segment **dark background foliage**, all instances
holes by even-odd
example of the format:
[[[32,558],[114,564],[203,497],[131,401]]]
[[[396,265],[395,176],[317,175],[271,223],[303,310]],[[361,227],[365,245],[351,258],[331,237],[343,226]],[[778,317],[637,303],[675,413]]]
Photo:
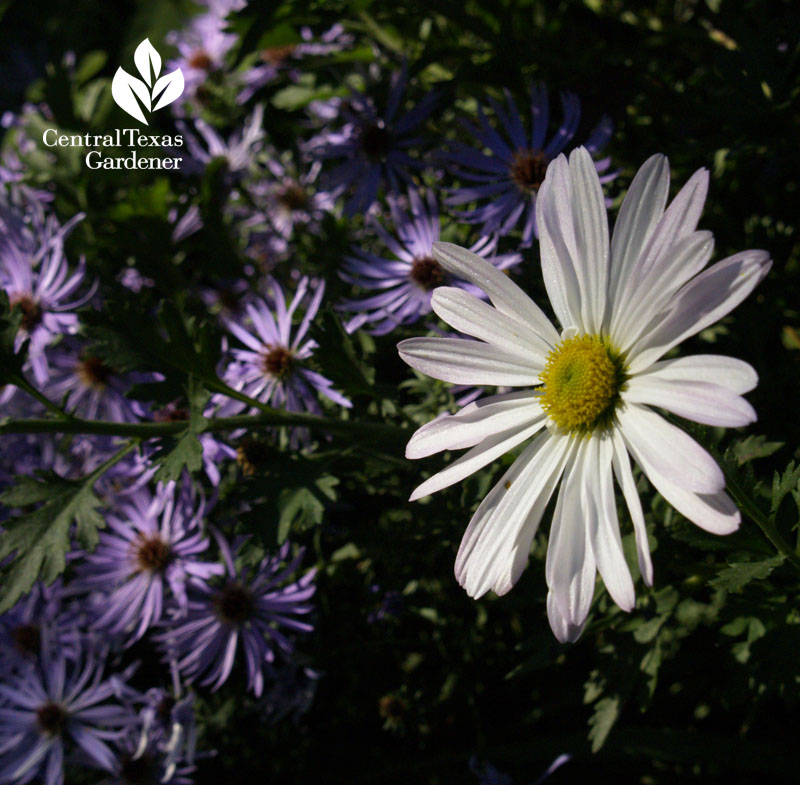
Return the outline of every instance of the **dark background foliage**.
[[[302,643],[303,658],[322,675],[313,708],[298,721],[267,722],[240,682],[202,700],[203,746],[220,752],[200,765],[197,783],[470,783],[469,756],[491,761],[519,783],[533,782],[558,753],[573,754],[552,782],[685,783],[800,782],[796,760],[800,634],[797,576],[748,519],[734,536],[719,540],[691,526],[641,483],[654,551],[656,586],[650,591],[638,582],[638,608],[626,617],[598,587],[592,619],[577,645],[559,646],[548,628],[544,605],[545,531],[539,535],[530,566],[509,596],[470,601],[451,576],[455,552],[471,512],[501,465],[418,504],[404,502],[422,472],[442,466],[441,458],[411,464],[402,458],[402,444],[355,443],[324,445],[313,455],[247,478],[232,473],[225,479],[221,509],[243,496],[278,498],[287,489],[300,493],[299,513],[279,503],[240,523],[272,548],[282,525],[319,560],[317,632]],[[744,358],[756,367],[762,380],[750,397],[760,416],[752,440],[743,433],[703,433],[720,451],[738,444],[734,471],[756,470],[744,483],[766,507],[777,498],[778,526],[793,542],[797,517],[791,493],[782,501],[771,492],[772,476],[797,456],[800,430],[796,401],[800,381],[799,102],[800,8],[788,0],[517,2],[510,0],[430,0],[424,3],[270,1],[251,3],[236,22],[244,52],[311,23],[318,29],[337,20],[382,47],[386,69],[406,58],[415,81],[411,102],[433,85],[442,91],[443,107],[429,126],[434,141],[458,133],[454,118],[489,91],[507,87],[522,98],[530,80],[579,94],[586,131],[606,112],[617,126],[609,151],[621,172],[612,192],[621,195],[639,164],[655,151],[668,154],[677,184],[703,165],[713,172],[702,228],[714,231],[718,258],[746,248],[768,248],[775,262],[771,275],[734,315],[691,341],[683,351],[712,351]],[[206,228],[188,242],[184,263],[174,265],[166,214],[180,187],[148,173],[91,173],[64,160],[56,171],[39,173],[56,188],[56,209],[64,219],[82,209],[88,215],[70,240],[109,281],[129,256],[157,283],[132,305],[134,317],[169,297],[187,314],[204,315],[183,295],[190,285],[234,272],[241,266],[215,203],[214,170],[196,188]],[[58,65],[69,50],[79,63],[97,50],[108,54],[86,78],[110,77],[145,35],[159,42],[194,10],[189,2],[44,1],[3,7],[0,101],[16,110],[26,95],[49,102],[59,126],[79,132],[90,128],[74,114],[70,83]],[[397,334],[351,347],[355,361],[374,370],[375,387],[352,393],[358,410],[409,427],[430,418],[450,398],[442,385],[414,380],[395,355]],[[326,276],[332,298],[348,291],[334,273],[349,242],[348,225],[331,220],[324,239],[303,237],[297,264]],[[278,146],[296,142],[303,101],[277,87],[266,90],[269,135]],[[329,326],[319,331],[321,368],[346,389],[353,384],[349,366],[336,367],[340,337]],[[335,85],[342,62],[317,65],[310,90]],[[532,293],[544,299],[534,248],[521,279]]]

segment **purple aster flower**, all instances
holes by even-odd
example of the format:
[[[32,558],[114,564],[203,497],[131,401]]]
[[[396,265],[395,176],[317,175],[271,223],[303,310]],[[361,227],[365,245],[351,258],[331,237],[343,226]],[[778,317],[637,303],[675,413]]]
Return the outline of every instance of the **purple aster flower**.
[[[275,661],[275,648],[287,656],[293,651],[293,642],[284,630],[295,632],[311,632],[313,626],[299,618],[313,610],[309,602],[315,591],[313,581],[315,570],[311,570],[296,581],[290,581],[290,577],[297,571],[303,556],[302,550],[287,564],[290,547],[286,542],[276,556],[266,556],[255,569],[237,568],[234,562],[234,553],[222,537],[217,536],[227,574],[222,586],[192,585],[193,593],[186,618],[176,619],[173,627],[157,637],[175,660],[183,677],[217,689],[230,677],[238,648],[243,650],[247,673],[248,688],[258,697],[264,692],[264,668]]]
[[[21,598],[13,608],[0,616],[0,667],[5,671],[15,668],[28,666],[38,661],[43,643],[50,645],[53,652],[60,651],[67,659],[76,659],[79,653],[78,618],[74,610],[65,605],[63,587],[60,579],[48,586],[38,582],[29,594]]]
[[[206,148],[202,146],[197,138],[183,121],[178,121],[177,125],[185,136],[187,147],[192,157],[184,168],[188,172],[202,172],[211,161],[222,158],[226,161],[230,173],[238,173],[251,168],[255,165],[257,154],[264,148],[265,132],[263,128],[263,119],[264,105],[259,103],[245,121],[243,127],[232,134],[226,143],[216,130],[201,118],[194,120],[195,127],[205,142]]]
[[[232,11],[239,10],[244,4],[236,2],[207,2],[208,11],[192,18],[185,29],[168,33],[165,41],[178,49],[179,56],[169,62],[167,68],[168,72],[180,67],[184,77],[185,87],[182,95],[173,105],[178,112],[182,111],[183,105],[187,100],[201,97],[209,78],[225,69],[225,57],[237,41],[237,35],[225,31],[227,26],[226,16]]]
[[[136,268],[132,266],[127,266],[116,278],[124,287],[137,294],[144,288],[152,288],[155,284],[154,280],[145,276]]]
[[[325,214],[333,211],[337,195],[336,191],[327,191],[316,186],[321,167],[321,162],[315,162],[306,173],[300,173],[295,165],[289,160],[281,161],[277,158],[271,158],[266,165],[275,180],[262,180],[251,186],[250,193],[259,205],[264,204],[263,218],[282,238],[291,238],[296,226],[304,226],[313,231],[318,228]]]
[[[163,749],[165,742],[165,730],[151,727],[147,732],[133,729],[122,738],[114,743],[114,757],[109,764],[102,766],[111,776],[100,781],[99,785],[192,785],[193,781],[191,777],[196,767],[179,758],[175,758]]]
[[[64,254],[64,240],[71,230],[84,216],[80,214],[61,227],[53,216],[48,216],[43,225],[31,228],[7,211],[1,211],[0,220],[3,230],[0,240],[0,285],[8,294],[11,304],[22,311],[21,329],[16,337],[15,347],[17,351],[24,341],[28,340],[28,356],[34,377],[40,386],[48,379],[48,365],[44,350],[58,335],[75,333],[78,326],[78,317],[73,311],[88,301],[94,293],[95,287],[81,297],[73,299],[84,281],[85,261],[81,260],[76,270],[71,275]]]
[[[159,374],[134,372],[121,373],[110,367],[99,358],[86,352],[79,351],[76,342],[66,342],[53,352],[50,361],[50,377],[42,392],[53,401],[66,400],[66,408],[74,414],[85,418],[129,422],[137,421],[145,415],[145,406],[138,401],[126,398],[125,394],[134,383],[159,381],[163,378]]]
[[[358,286],[378,293],[363,300],[348,300],[341,304],[343,308],[360,314],[348,323],[347,328],[350,332],[366,323],[370,324],[372,333],[379,335],[388,333],[399,325],[412,323],[431,312],[431,297],[433,288],[446,283],[462,288],[477,296],[484,296],[478,288],[466,282],[451,279],[433,257],[432,245],[439,240],[440,232],[439,212],[434,195],[429,190],[425,203],[417,192],[409,189],[410,214],[403,211],[398,200],[390,199],[390,207],[396,238],[390,234],[373,218],[369,226],[395,258],[385,258],[356,247],[352,256],[345,257],[345,271],[340,274],[347,281]],[[520,262],[522,257],[517,253],[494,255],[496,240],[484,237],[471,247],[472,251],[488,259],[500,269],[506,269]]]
[[[248,221],[244,222],[245,233],[246,237],[244,251],[245,255],[254,262],[260,272],[265,275],[269,275],[278,264],[286,260],[289,254],[289,245],[286,239],[278,235],[271,226],[265,228],[263,215]],[[256,223],[256,229],[252,225]]]
[[[227,368],[224,378],[229,385],[251,397],[278,408],[285,408],[291,411],[321,413],[316,394],[321,394],[335,403],[348,408],[352,406],[350,401],[332,389],[332,382],[304,365],[318,344],[307,336],[310,325],[320,306],[325,287],[322,281],[311,285],[307,277],[302,277],[288,309],[283,291],[276,281],[271,281],[273,308],[262,299],[248,305],[246,311],[250,323],[248,329],[236,322],[228,322],[227,329],[248,348],[231,350],[234,360]],[[293,318],[308,293],[311,297],[299,326],[294,329]]]
[[[198,205],[192,204],[183,215],[178,220],[177,213],[177,209],[170,210],[169,219],[175,225],[171,237],[172,243],[177,243],[185,239],[203,228],[203,223]]]
[[[522,222],[522,246],[527,248],[538,235],[535,211],[536,196],[545,176],[548,164],[569,145],[577,129],[581,114],[579,98],[569,91],[560,95],[565,119],[557,131],[547,142],[546,137],[549,124],[549,99],[545,86],[532,86],[531,91],[531,136],[525,133],[525,124],[509,91],[505,91],[507,111],[490,96],[489,102],[500,125],[498,130],[491,126],[482,107],[478,107],[478,123],[465,123],[465,129],[475,138],[475,146],[454,141],[444,159],[458,178],[466,183],[452,191],[447,203],[452,206],[478,202],[478,207],[459,212],[459,220],[482,225],[482,233],[506,235]],[[603,116],[584,145],[593,157],[600,152],[610,139],[613,126],[608,116]],[[594,162],[602,183],[613,180],[617,172],[605,173],[610,164],[610,157]]]
[[[4,671],[0,685],[0,782],[23,785],[38,777],[47,785],[64,785],[63,765],[66,752],[77,749],[103,767],[111,767],[114,755],[107,742],[120,736],[137,721],[136,715],[118,702],[111,702],[126,679],[127,673],[108,679],[103,679],[103,662],[88,652],[77,661],[69,660],[61,653],[51,653],[48,646],[43,645],[41,667],[31,667],[7,681],[9,674]]]
[[[330,182],[333,188],[355,188],[344,209],[348,216],[367,211],[377,198],[381,182],[390,193],[398,193],[402,183],[411,183],[411,172],[424,168],[421,161],[410,156],[408,151],[421,143],[423,137],[418,133],[419,127],[433,110],[437,96],[430,92],[408,112],[398,116],[406,86],[406,70],[393,73],[385,109],[381,114],[371,98],[363,93],[354,93],[349,100],[340,104],[344,124],[338,131],[326,131],[311,139],[305,146],[306,152],[316,159],[342,159],[341,163],[330,173]]]
[[[77,577],[72,584],[75,590],[106,592],[93,626],[115,634],[130,634],[132,641],[140,638],[147,629],[162,618],[168,592],[182,614],[187,608],[186,582],[191,578],[202,582],[224,571],[220,565],[199,560],[199,556],[208,549],[208,541],[201,530],[201,521],[206,511],[205,502],[194,499],[188,483],[177,494],[174,481],[163,485],[159,482],[154,495],[144,488],[126,495],[105,518],[110,531],[101,532],[98,546],[94,552],[86,555],[77,569]]]
[[[155,739],[157,748],[164,756],[164,762],[167,772],[182,760],[189,764],[194,762],[196,739],[194,697],[191,693],[181,696],[177,670],[172,662],[172,668],[175,685],[175,693],[159,688],[149,689],[144,697],[145,703],[140,712],[142,722],[140,748]]]
[[[301,74],[300,70],[293,67],[302,57],[328,55],[351,47],[355,37],[346,32],[343,26],[337,23],[315,40],[313,30],[306,26],[301,29],[302,42],[275,46],[262,49],[259,54],[260,63],[247,69],[241,76],[244,87],[237,99],[238,103],[245,103],[263,86],[274,81],[283,73],[287,73],[291,81],[297,81]]]
[[[200,290],[199,295],[208,308],[219,316],[220,320],[224,323],[231,319],[239,319],[243,317],[245,306],[249,303],[254,301],[254,295],[249,281],[244,278],[217,278],[212,287],[205,287]],[[254,272],[251,266],[249,271]]]

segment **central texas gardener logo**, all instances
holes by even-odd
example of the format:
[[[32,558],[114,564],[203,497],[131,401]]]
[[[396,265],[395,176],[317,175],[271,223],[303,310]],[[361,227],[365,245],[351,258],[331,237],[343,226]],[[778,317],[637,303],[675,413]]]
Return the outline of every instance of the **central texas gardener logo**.
[[[114,100],[125,112],[146,125],[149,124],[142,109],[150,113],[170,104],[180,96],[184,89],[184,78],[180,68],[159,78],[161,70],[161,57],[147,38],[135,49],[134,62],[142,78],[142,80],[130,75],[121,66],[117,69],[112,84],[112,95]]]

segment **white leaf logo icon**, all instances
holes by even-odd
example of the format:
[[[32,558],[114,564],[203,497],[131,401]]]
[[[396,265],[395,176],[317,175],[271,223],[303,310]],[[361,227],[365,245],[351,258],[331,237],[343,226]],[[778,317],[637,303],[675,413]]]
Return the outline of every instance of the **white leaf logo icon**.
[[[151,69],[151,65],[153,78],[157,79],[161,69],[161,58],[159,54],[152,45],[147,37],[145,40],[141,42],[135,51],[134,56],[134,61],[139,72],[148,86],[152,86]]]
[[[135,49],[134,62],[144,81],[128,74],[122,67],[118,68],[112,82],[112,98],[123,110],[143,124],[148,125],[143,108],[148,112],[155,111],[175,101],[183,92],[185,85],[183,74],[180,68],[159,78],[162,62],[160,55],[147,38]]]
[[[152,110],[155,111],[173,102],[182,94],[185,84],[184,77],[180,68],[158,79],[153,89],[153,95],[154,99],[158,96],[158,101]]]
[[[148,123],[137,100],[137,97],[149,112],[151,107],[150,98],[150,92],[146,84],[137,78],[130,75],[119,66],[112,82],[112,96],[117,104],[126,112],[147,126]]]

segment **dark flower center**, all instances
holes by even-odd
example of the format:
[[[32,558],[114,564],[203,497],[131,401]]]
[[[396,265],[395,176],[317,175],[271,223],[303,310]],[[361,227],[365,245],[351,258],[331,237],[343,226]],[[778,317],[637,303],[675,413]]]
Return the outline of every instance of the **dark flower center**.
[[[199,49],[194,51],[188,61],[188,65],[193,68],[208,71],[212,64],[212,59],[208,53],[203,49]]]
[[[396,721],[401,720],[406,711],[406,705],[404,700],[397,696],[389,694],[380,698],[379,703],[379,712],[382,717],[391,720]]]
[[[391,150],[393,141],[392,133],[387,129],[382,120],[362,127],[360,135],[360,143],[361,147],[368,158],[373,161],[383,161]]]
[[[269,47],[262,50],[260,56],[263,61],[274,66],[279,66],[283,64],[295,50],[296,44],[288,44],[288,45]]]
[[[159,719],[165,724],[169,721],[171,713],[176,703],[176,699],[168,695],[159,702],[156,708],[156,713]]]
[[[414,260],[411,267],[410,276],[411,280],[423,289],[428,290],[440,285],[444,282],[445,272],[439,263],[433,257],[427,256],[415,259]]]
[[[22,311],[22,316],[21,325],[22,329],[29,333],[42,322],[43,311],[39,303],[34,300],[30,295],[21,295],[11,299],[11,306],[18,308]]]
[[[236,458],[237,462],[241,467],[244,476],[251,476],[255,474],[259,467],[263,466],[267,461],[271,454],[271,450],[265,442],[250,439],[246,439],[238,446]]]
[[[251,617],[254,609],[254,601],[252,593],[239,582],[231,582],[215,598],[214,603],[217,615],[221,622],[232,625],[239,625]]]
[[[171,561],[172,552],[169,544],[158,535],[154,535],[146,538],[142,536],[135,545],[135,559],[138,572],[163,572]]]
[[[157,763],[151,755],[145,754],[135,758],[126,757],[121,761],[120,775],[121,785],[155,785],[158,781],[159,768]]]
[[[270,347],[267,353],[263,357],[263,370],[269,375],[278,378],[283,378],[290,372],[294,361],[292,353],[284,347],[278,346]]]
[[[77,374],[79,378],[85,386],[101,390],[105,388],[109,379],[113,375],[113,371],[98,358],[93,356],[88,356],[80,360],[77,366]]]
[[[299,183],[293,182],[285,186],[279,193],[277,198],[280,204],[291,212],[298,211],[306,207],[308,200],[305,189]]]
[[[39,652],[41,640],[41,635],[39,627],[33,624],[24,624],[15,628],[12,633],[15,646],[20,653],[26,655],[34,655]]]
[[[66,725],[68,718],[68,714],[64,707],[60,704],[50,701],[39,707],[36,712],[36,719],[38,727],[44,732],[50,735],[60,734]]]
[[[526,148],[515,151],[509,171],[512,180],[520,191],[527,192],[537,192],[544,180],[548,162],[544,154],[541,150],[530,148]]]

